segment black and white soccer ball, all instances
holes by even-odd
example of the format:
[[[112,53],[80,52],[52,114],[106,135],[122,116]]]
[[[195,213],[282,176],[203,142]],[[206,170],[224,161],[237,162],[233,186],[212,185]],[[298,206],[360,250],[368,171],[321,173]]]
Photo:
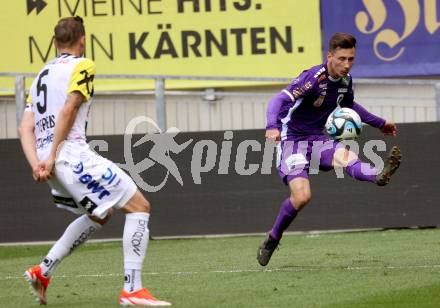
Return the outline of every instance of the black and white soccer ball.
[[[329,116],[326,122],[325,127],[327,133],[332,139],[339,140],[350,140],[358,138],[361,133],[362,127],[362,122],[360,117],[357,112],[352,109],[343,107],[345,108],[336,108]]]

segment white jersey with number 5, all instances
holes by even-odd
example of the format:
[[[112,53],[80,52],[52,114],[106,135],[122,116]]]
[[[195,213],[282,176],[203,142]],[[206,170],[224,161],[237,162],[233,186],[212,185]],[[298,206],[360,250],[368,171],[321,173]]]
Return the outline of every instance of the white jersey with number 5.
[[[38,158],[41,160],[46,158],[50,152],[54,134],[55,123],[57,122],[58,114],[64,105],[69,94],[75,91],[80,92],[84,97],[84,103],[80,108],[71,130],[66,139],[70,141],[84,143],[86,139],[85,133],[90,105],[93,94],[93,82],[96,71],[95,63],[89,59],[66,54],[63,54],[58,57],[47,64],[39,73],[31,86],[25,111],[33,112],[35,121],[35,126],[36,146]]]

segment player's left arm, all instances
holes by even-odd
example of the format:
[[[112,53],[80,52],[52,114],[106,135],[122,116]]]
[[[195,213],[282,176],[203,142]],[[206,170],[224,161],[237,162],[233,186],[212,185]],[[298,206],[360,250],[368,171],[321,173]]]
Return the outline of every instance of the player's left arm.
[[[347,101],[347,107],[351,108],[356,111],[359,115],[363,123],[365,123],[371,126],[379,129],[386,135],[397,136],[397,128],[394,122],[390,121],[386,121],[386,120],[371,113],[366,109],[362,106],[354,101],[354,93],[352,87],[352,80],[350,80],[349,89],[348,88],[347,98],[343,101]]]
[[[375,115],[366,110],[366,109],[359,104],[355,102],[353,102],[352,109],[356,111],[359,115],[362,121],[363,122],[373,127],[378,128],[386,135],[395,136],[397,135],[397,128],[395,123],[391,121],[386,121],[386,120]]]

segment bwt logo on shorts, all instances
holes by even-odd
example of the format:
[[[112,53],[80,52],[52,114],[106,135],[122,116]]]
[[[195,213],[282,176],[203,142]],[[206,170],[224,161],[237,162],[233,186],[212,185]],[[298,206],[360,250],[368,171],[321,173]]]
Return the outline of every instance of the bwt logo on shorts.
[[[84,171],[84,167],[82,162],[79,162],[77,165],[73,166],[73,172],[78,175],[80,175],[78,179],[81,183],[87,185],[87,189],[91,190],[92,193],[99,193],[98,199],[102,200],[106,196],[112,195],[109,191],[103,187],[99,181],[93,179],[92,175]],[[106,174],[103,174],[101,178],[105,180],[110,184],[114,181],[117,176],[117,174],[113,172],[110,168],[107,168]]]

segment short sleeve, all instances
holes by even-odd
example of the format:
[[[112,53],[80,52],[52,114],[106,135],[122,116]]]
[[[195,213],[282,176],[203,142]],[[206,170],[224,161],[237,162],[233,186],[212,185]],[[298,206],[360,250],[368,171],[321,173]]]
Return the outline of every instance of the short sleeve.
[[[92,60],[85,58],[80,62],[76,65],[72,73],[72,75],[67,92],[67,93],[71,93],[77,91],[81,93],[84,97],[87,102],[93,94],[94,88],[94,79],[96,72],[96,65]]]
[[[24,111],[28,111],[33,112],[32,105],[33,101],[32,97],[32,93],[34,93],[34,86],[35,81],[34,81],[31,86],[29,93],[26,99],[26,103]]]

